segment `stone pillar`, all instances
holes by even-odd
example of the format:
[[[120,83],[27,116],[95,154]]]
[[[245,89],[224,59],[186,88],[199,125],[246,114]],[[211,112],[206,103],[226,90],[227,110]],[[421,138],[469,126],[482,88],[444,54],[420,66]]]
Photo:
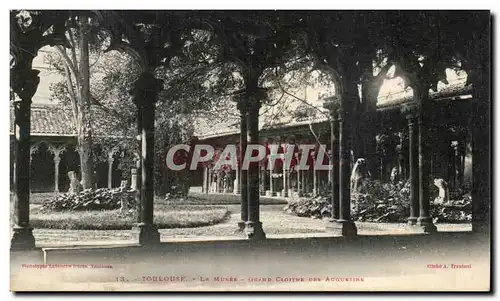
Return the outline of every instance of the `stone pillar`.
[[[352,123],[351,111],[347,108],[339,108],[338,118],[339,116],[339,166],[339,180],[338,178],[339,186],[339,218],[329,226],[337,233],[343,236],[353,236],[357,235],[357,229],[355,223],[351,220],[350,191],[350,179],[351,161],[349,136]],[[333,178],[331,182],[335,182]]]
[[[247,145],[248,119],[248,106],[246,97],[240,97],[237,104],[240,115],[240,160],[243,164],[246,153]],[[239,231],[244,231],[246,224],[248,220],[248,212],[249,208],[248,201],[248,170],[241,169],[240,185],[241,215],[240,213],[241,219],[238,223],[238,227]]]
[[[14,101],[14,124],[15,146],[15,165],[14,178],[15,185],[14,192],[15,212],[14,216],[15,220],[15,224],[11,241],[11,250],[27,250],[35,248],[35,241],[29,221],[30,175],[30,134],[31,120],[30,115],[32,98],[36,91],[40,80],[38,76],[40,71],[36,70],[32,70],[31,67],[23,69],[17,68],[11,69],[11,87],[20,99]]]
[[[54,183],[54,190],[57,194],[59,191],[59,169],[60,159],[61,161],[60,155],[65,152],[66,149],[65,146],[57,147],[50,145],[48,149],[54,156],[53,161],[54,159],[54,168],[55,172]]]
[[[301,189],[304,196],[306,196],[308,192],[307,185],[308,184],[307,177],[307,170],[302,170],[301,173],[301,180],[302,178],[301,185]]]
[[[235,175],[234,186],[233,193],[235,194],[239,194],[241,192],[240,189],[240,169],[238,166],[235,171]]]
[[[432,121],[429,120],[431,110],[428,107],[430,103],[429,99],[420,99],[420,108],[418,116],[418,121],[419,133],[418,140],[419,162],[419,205],[420,213],[417,222],[417,226],[425,233],[437,232],[437,229],[433,222],[429,212],[430,206],[430,193],[429,195],[430,178],[431,156],[429,142],[429,129],[432,125]]]
[[[299,168],[297,163],[296,169],[297,183],[296,187],[297,189],[297,196],[302,198],[303,194],[301,186],[302,185],[301,176],[302,171]]]
[[[246,223],[246,234],[249,239],[265,239],[266,237],[260,219],[260,207],[259,184],[258,179],[259,165],[257,162],[250,164],[248,172],[248,219]],[[259,112],[261,105],[260,100],[264,98],[265,94],[260,90],[256,90],[257,95],[250,95],[248,106],[247,123],[248,143],[255,145],[259,143]]]
[[[204,176],[205,180],[204,182],[205,188],[204,192],[206,193],[204,194],[208,194],[210,189],[210,170],[208,166],[204,166]]]
[[[283,163],[283,184],[282,197],[288,197],[288,171],[285,166],[285,163]]]
[[[271,163],[270,168],[269,174],[270,188],[270,196],[275,196],[276,194],[276,190],[275,192],[273,173],[274,175],[274,164]]]
[[[139,232],[139,244],[155,244],[160,242],[160,236],[157,228],[153,221],[154,203],[154,142],[154,128],[155,110],[158,93],[163,89],[163,81],[156,79],[151,72],[143,72],[134,84],[134,88],[131,92],[140,115],[141,123],[141,212],[141,222],[137,225]]]
[[[131,190],[137,191],[137,168],[132,168],[131,171]]]
[[[112,189],[112,173],[113,169],[112,169],[114,161],[114,154],[116,153],[116,149],[114,147],[108,154],[108,188]]]
[[[339,170],[338,166],[339,158],[339,146],[338,142],[339,130],[339,117],[338,119],[339,104],[337,100],[332,98],[333,99],[327,99],[325,106],[330,112],[330,152],[328,178],[331,189],[331,208],[332,206],[331,215],[329,221],[330,222],[327,226],[327,230],[331,230],[338,233],[337,226],[334,222],[340,218],[339,185],[338,176],[339,178]]]
[[[405,114],[408,121],[409,149],[409,164],[410,172],[409,176],[410,182],[410,216],[408,219],[408,225],[416,225],[419,214],[419,179],[418,144],[418,136],[417,117],[417,105],[411,105],[402,107],[402,113]]]
[[[313,168],[313,196],[317,196],[318,194],[318,173],[314,166]]]

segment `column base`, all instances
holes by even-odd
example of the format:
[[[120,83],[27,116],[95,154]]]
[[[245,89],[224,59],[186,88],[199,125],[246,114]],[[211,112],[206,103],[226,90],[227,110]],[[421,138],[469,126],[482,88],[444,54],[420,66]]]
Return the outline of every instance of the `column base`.
[[[485,234],[489,234],[491,230],[490,228],[490,224],[488,222],[482,221],[472,221],[472,232],[476,233]]]
[[[266,235],[263,229],[262,224],[263,223],[259,222],[248,221],[244,224],[246,225],[245,230],[246,235],[248,239],[253,240],[261,240],[266,239]]]
[[[342,236],[349,237],[357,236],[357,228],[355,224],[352,220],[344,220],[339,219],[331,221],[326,227],[326,231],[333,232],[334,235],[338,235]]]
[[[237,233],[243,233],[245,230],[246,226],[246,222],[244,221],[239,221],[237,224],[238,227],[236,231],[234,232]]]
[[[35,239],[33,235],[32,228],[30,227],[21,227],[17,226],[13,228],[13,235],[11,241],[11,245],[10,250],[12,251],[16,251],[31,250],[35,249]]]
[[[410,232],[415,233],[423,234],[430,233],[435,233],[437,232],[437,228],[433,223],[431,219],[427,217],[426,218],[422,218],[418,217],[416,223],[412,225],[408,224],[407,228]]]
[[[160,234],[156,225],[152,224],[139,223],[139,224],[134,225],[133,230],[135,232],[136,232],[138,238],[139,244],[144,245],[150,245],[159,244],[160,242]]]
[[[415,217],[409,217],[408,220],[407,225],[412,226],[417,224],[417,219],[419,218]]]

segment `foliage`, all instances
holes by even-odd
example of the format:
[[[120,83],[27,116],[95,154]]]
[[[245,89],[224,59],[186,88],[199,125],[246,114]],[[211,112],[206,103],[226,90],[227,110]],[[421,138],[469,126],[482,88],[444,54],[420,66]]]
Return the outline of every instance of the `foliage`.
[[[363,222],[377,222],[406,223],[410,215],[409,198],[409,183],[401,183],[394,184],[377,181],[370,181],[365,184],[364,193],[352,195],[351,204],[351,213],[353,220]],[[452,205],[443,205],[431,204],[430,215],[434,218],[434,222],[442,223],[467,222],[471,222],[471,201],[470,196],[466,194],[454,201]],[[284,210],[292,213],[298,216],[305,217],[324,218],[331,217],[331,209],[330,196],[319,196],[314,198],[300,198],[291,200]],[[431,195],[436,194],[436,191],[431,191]]]
[[[32,210],[30,224],[38,229],[90,230],[130,230],[136,221],[136,212],[121,213],[117,210],[85,211],[74,211],[68,210],[57,212],[38,211]],[[215,207],[184,206],[156,206],[154,214],[154,221],[159,229],[184,228],[204,227],[217,224],[225,220],[229,214],[227,208],[223,207]]]
[[[75,210],[79,211],[86,210],[112,210],[120,208],[122,198],[126,198],[128,202],[129,208],[134,208],[135,201],[134,196],[136,191],[123,191],[119,188],[110,189],[106,188],[102,188],[98,189],[87,189],[77,194],[71,194],[67,193],[58,195],[52,199],[48,199],[43,202],[42,209],[50,211]]]

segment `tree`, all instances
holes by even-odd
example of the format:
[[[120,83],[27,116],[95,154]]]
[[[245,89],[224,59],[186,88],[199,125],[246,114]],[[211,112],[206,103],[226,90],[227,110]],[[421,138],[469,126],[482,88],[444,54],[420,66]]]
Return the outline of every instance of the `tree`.
[[[80,157],[81,176],[81,180],[84,190],[93,187],[92,125],[91,114],[90,71],[90,65],[89,60],[90,56],[89,47],[91,36],[90,20],[88,16],[81,15],[70,18],[68,22],[69,26],[66,32],[66,35],[71,47],[69,50],[62,46],[54,46],[60,58],[56,59],[52,56],[48,56],[48,61],[53,67],[64,75],[65,81],[60,87],[61,89],[55,89],[55,97],[69,101],[73,115],[73,120],[77,133],[78,152]],[[58,93],[67,93],[67,97]]]

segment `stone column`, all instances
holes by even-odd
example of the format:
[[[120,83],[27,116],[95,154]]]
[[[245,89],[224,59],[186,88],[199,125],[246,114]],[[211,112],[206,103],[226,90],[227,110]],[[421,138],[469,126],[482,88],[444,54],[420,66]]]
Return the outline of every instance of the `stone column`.
[[[350,166],[351,162],[350,147],[351,145],[349,139],[350,131],[352,124],[351,110],[342,106],[338,111],[339,123],[339,169],[339,218],[330,226],[333,226],[335,232],[343,236],[353,236],[357,235],[357,229],[355,223],[351,220],[350,191],[350,172],[351,168]],[[334,180],[332,177],[332,182],[336,182]]]
[[[243,164],[246,153],[247,145],[248,119],[248,107],[246,94],[245,92],[244,96],[240,97],[237,104],[240,115],[240,156],[240,160]],[[238,223],[238,228],[240,231],[244,231],[246,224],[248,220],[248,212],[249,208],[248,201],[248,170],[241,169],[240,186],[241,213],[240,215],[241,219]]]
[[[285,163],[283,163],[283,184],[282,197],[288,197],[288,170],[286,168]]]
[[[57,146],[49,145],[48,149],[54,156],[53,161],[54,159],[54,168],[55,172],[54,183],[54,190],[57,194],[59,191],[59,169],[60,159],[61,161],[60,155],[65,152],[66,148],[65,146],[55,147]]]
[[[248,219],[246,223],[246,234],[249,239],[265,239],[266,237],[260,219],[260,207],[259,184],[258,179],[259,165],[257,162],[250,164],[248,172]],[[248,100],[247,131],[248,143],[255,145],[259,143],[259,112],[261,105],[260,100],[265,98],[265,92],[257,88],[254,95],[248,95],[251,96]]]
[[[301,173],[301,180],[302,178],[301,185],[301,189],[304,196],[306,196],[308,192],[307,185],[308,184],[307,177],[307,170],[302,170]]]
[[[239,194],[241,192],[240,189],[240,169],[237,165],[235,172],[234,188],[233,191],[234,194]]]
[[[338,179],[339,175],[339,146],[338,142],[339,130],[339,119],[338,117],[340,104],[337,98],[328,98],[324,104],[330,113],[330,152],[328,178],[331,189],[331,208],[332,206],[330,222],[327,226],[327,230],[337,231],[337,225],[332,223],[340,219],[340,205],[339,198],[340,194],[339,189],[339,183]]]
[[[313,169],[313,196],[317,196],[318,194],[318,176],[317,171],[314,166]]]
[[[301,186],[302,185],[301,176],[302,171],[299,168],[297,163],[296,169],[297,183],[296,187],[297,189],[297,196],[302,198],[303,194]]]
[[[27,250],[35,248],[35,241],[29,221],[30,175],[30,134],[31,120],[30,115],[32,98],[36,91],[40,80],[38,76],[40,71],[31,69],[31,66],[25,68],[19,67],[11,69],[11,87],[20,99],[14,101],[14,124],[15,146],[15,163],[14,178],[15,185],[14,192],[15,212],[14,216],[15,220],[15,224],[11,241],[11,250]]]
[[[138,80],[134,83],[134,87],[131,93],[133,96],[141,118],[141,199],[141,222],[137,225],[139,232],[139,244],[155,244],[160,242],[160,236],[157,227],[153,224],[154,200],[154,139],[154,128],[155,110],[158,93],[163,89],[163,81],[156,79],[151,72],[142,72]]]
[[[417,117],[417,109],[418,109],[416,105],[408,105],[402,107],[402,113],[405,114],[408,121],[409,149],[410,187],[410,216],[408,219],[408,225],[416,225],[419,214],[419,177],[418,170],[419,172],[418,151],[418,138]]]
[[[208,194],[210,189],[210,170],[208,166],[204,166],[204,175],[205,181],[204,183],[205,187],[205,191],[204,189],[205,194]]]
[[[274,180],[273,176],[274,172],[274,164],[271,163],[270,168],[269,174],[270,188],[270,196],[275,196],[276,194],[274,186]]]
[[[420,108],[418,116],[418,121],[419,133],[418,140],[419,162],[419,201],[420,213],[417,222],[417,226],[421,228],[418,230],[428,233],[436,232],[437,229],[433,222],[429,212],[430,206],[429,197],[430,199],[429,188],[430,182],[429,180],[431,163],[430,162],[431,156],[429,142],[429,129],[432,125],[432,121],[429,120],[431,110],[428,107],[430,103],[429,99],[420,99]]]
[[[114,161],[114,156],[116,153],[118,149],[116,148],[112,148],[108,153],[108,188],[112,189],[112,173],[113,169],[112,169]]]
[[[137,191],[137,168],[132,168],[131,171],[131,190]]]

